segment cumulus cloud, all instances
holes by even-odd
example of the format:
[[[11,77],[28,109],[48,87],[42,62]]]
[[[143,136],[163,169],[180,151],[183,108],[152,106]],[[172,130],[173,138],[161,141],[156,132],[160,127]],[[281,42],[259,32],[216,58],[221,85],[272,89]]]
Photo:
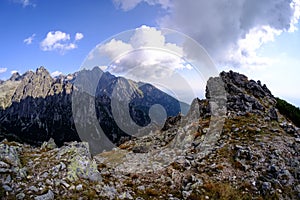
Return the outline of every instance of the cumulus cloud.
[[[158,19],[158,23],[160,27],[172,28],[180,31],[190,36],[202,45],[219,65],[230,65],[238,67],[247,64],[265,65],[269,62],[267,58],[262,58],[256,55],[256,51],[264,44],[271,41],[277,36],[284,32],[294,32],[300,16],[300,0],[242,0],[212,0],[208,1],[202,0],[197,1],[191,0],[180,1],[172,0],[167,1],[151,0],[113,0],[116,6],[126,11],[133,9],[138,3],[145,2],[151,5],[158,4],[163,8],[167,9],[166,15]],[[184,50],[189,51],[188,46]]]
[[[34,39],[36,35],[37,34],[32,34],[31,36],[23,40],[24,43],[28,45],[30,45]]]
[[[128,41],[113,39],[106,43],[98,47],[98,50],[101,55],[106,55],[112,62],[108,69],[113,73],[121,74],[130,72],[132,74],[136,74],[136,77],[145,78],[159,78],[171,75],[172,72],[177,69],[190,69],[183,59],[183,49],[175,44],[167,42],[163,33],[155,28],[143,25],[135,30]],[[92,59],[96,57],[94,54],[88,58]],[[135,71],[136,67],[140,70]]]
[[[51,73],[51,76],[54,77],[58,76],[62,74],[63,74],[63,73],[59,71],[55,71]]]
[[[52,51],[56,50],[63,54],[67,51],[70,50],[77,48],[77,44],[76,43],[77,41],[82,39],[83,38],[83,34],[81,33],[76,33],[75,35],[74,42],[70,42],[71,39],[70,34],[65,33],[60,31],[51,31],[50,33],[49,31],[46,37],[40,44],[41,49],[44,51]]]
[[[82,33],[76,33],[75,36],[75,41],[81,40],[84,36]]]
[[[132,45],[124,42],[120,40],[112,39],[111,41],[107,43],[102,46],[99,47],[100,54],[101,53],[106,54],[111,60],[115,60],[120,54],[123,54],[132,51],[133,49]]]
[[[0,68],[0,74],[3,73],[5,73],[7,70],[7,68]]]

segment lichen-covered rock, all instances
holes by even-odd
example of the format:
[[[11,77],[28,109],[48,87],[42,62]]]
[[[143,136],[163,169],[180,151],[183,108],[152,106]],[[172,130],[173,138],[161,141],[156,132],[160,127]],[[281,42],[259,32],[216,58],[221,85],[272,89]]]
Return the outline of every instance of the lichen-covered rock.
[[[53,138],[50,138],[48,142],[44,142],[41,146],[42,150],[44,148],[52,149],[57,148],[57,146]]]
[[[91,155],[89,151],[89,147],[88,143],[84,142],[80,143],[76,142],[72,142],[63,147],[62,147],[57,156],[58,159],[63,156],[68,156],[68,159],[69,163],[67,167],[68,172],[67,173],[67,177],[70,182],[72,182],[76,181],[80,178],[86,179],[97,182],[102,181],[101,176],[97,168],[97,165],[94,160],[91,159]]]
[[[6,167],[9,165],[13,167],[19,167],[21,166],[20,161],[18,154],[18,147],[10,146],[5,143],[0,143],[0,160],[3,166]]]
[[[95,161],[93,160],[89,160],[88,157],[76,156],[70,160],[70,164],[68,166],[68,172],[67,177],[72,183],[72,181],[76,181],[80,178],[86,179],[97,182],[102,180],[101,175],[97,169],[97,165]]]

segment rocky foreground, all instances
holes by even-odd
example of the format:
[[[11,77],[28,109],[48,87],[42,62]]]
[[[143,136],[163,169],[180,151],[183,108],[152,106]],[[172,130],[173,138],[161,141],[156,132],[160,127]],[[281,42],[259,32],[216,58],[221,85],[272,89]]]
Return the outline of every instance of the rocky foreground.
[[[89,145],[85,142],[70,142],[58,148],[52,140],[45,142],[40,148],[5,140],[0,143],[0,178],[1,182],[0,195],[3,199],[134,199],[138,200],[145,199],[300,199],[300,130],[276,109],[276,100],[266,86],[257,81],[249,80],[246,76],[233,72],[223,73],[219,76],[223,80],[226,93],[225,116],[220,133],[215,130],[218,124],[212,123],[212,111],[209,92],[207,94],[208,99],[204,100],[195,99],[192,104],[189,113],[185,116],[170,117],[162,130],[126,142],[114,149],[92,157],[89,151]],[[217,81],[218,77],[209,81]]]

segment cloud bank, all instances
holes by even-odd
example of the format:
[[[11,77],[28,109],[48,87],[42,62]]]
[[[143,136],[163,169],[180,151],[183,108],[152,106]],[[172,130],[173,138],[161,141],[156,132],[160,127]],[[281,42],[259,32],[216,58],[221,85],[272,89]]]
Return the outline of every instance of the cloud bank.
[[[274,38],[284,32],[294,32],[300,16],[300,0],[237,0],[212,0],[208,1],[202,0],[197,1],[193,0],[184,0],[186,1],[175,0],[113,0],[116,6],[126,11],[132,9],[140,3],[144,2],[150,5],[159,5],[166,10],[166,14],[157,20],[160,27],[172,28],[182,32],[190,36],[202,45],[212,57],[218,65],[228,65],[238,67],[249,65],[255,65],[260,66],[270,64],[270,59],[259,57],[256,52],[263,44],[274,40]]]

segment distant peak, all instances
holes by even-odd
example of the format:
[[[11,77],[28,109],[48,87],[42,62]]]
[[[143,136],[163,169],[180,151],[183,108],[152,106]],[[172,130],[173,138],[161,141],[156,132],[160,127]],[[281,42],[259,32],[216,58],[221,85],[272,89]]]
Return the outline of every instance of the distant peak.
[[[95,66],[91,71],[95,71],[103,73],[103,71],[99,66]]]
[[[40,72],[47,71],[48,72],[46,68],[44,66],[40,66],[40,67],[36,69],[36,72]]]
[[[10,78],[9,80],[12,81],[16,81],[20,80],[21,76],[18,72],[14,72]]]
[[[50,74],[46,68],[42,66],[36,69],[36,74],[46,74],[50,76]]]

